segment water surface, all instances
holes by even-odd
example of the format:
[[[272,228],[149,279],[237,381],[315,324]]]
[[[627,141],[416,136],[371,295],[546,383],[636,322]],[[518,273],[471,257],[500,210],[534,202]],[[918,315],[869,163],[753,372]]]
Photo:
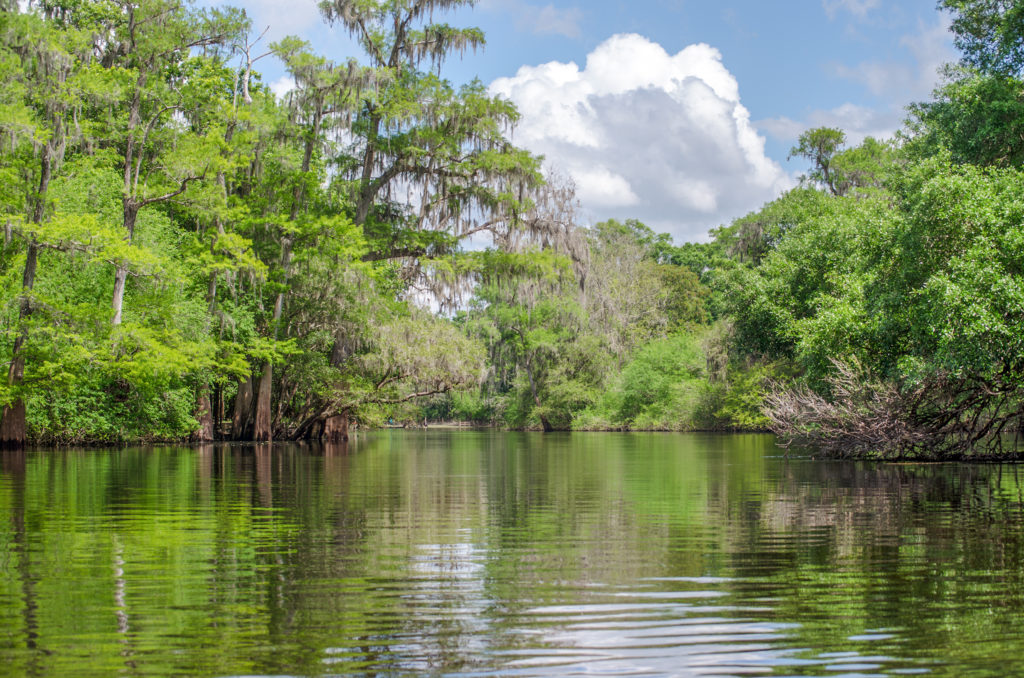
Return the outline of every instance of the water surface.
[[[344,447],[237,446],[4,453],[0,475],[0,675],[80,676],[395,675],[867,676],[871,675],[1004,676],[1016,673],[1024,653],[1024,489],[1017,465],[907,465],[825,461],[783,454],[768,435],[532,434],[428,431],[372,433]]]

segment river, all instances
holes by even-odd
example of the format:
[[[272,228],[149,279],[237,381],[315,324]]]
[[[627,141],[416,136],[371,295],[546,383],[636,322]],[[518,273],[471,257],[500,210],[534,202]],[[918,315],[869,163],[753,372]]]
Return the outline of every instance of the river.
[[[1019,465],[887,464],[816,459],[806,454],[785,454],[770,436],[683,434],[537,434],[429,430],[365,433],[344,447],[225,446],[3,452],[0,470],[0,675],[55,676],[423,675],[840,676],[888,675],[1005,676],[1024,671],[1024,479]]]

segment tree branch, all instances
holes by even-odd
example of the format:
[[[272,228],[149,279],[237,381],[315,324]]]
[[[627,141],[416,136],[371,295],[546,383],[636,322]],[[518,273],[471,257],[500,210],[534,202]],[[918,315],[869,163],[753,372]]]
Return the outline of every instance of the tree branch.
[[[141,166],[143,161],[145,145],[151,132],[159,118],[162,114],[168,111],[183,108],[179,105],[173,105],[162,108],[155,113],[148,124],[138,149],[138,159],[136,163],[133,180],[132,189],[134,195],[137,191],[137,187],[141,172]]]
[[[440,388],[423,391],[409,394],[401,398],[385,399],[372,399],[365,401],[368,402],[385,405],[390,404],[399,404],[419,398],[446,393],[451,390],[451,386],[443,383]]]
[[[206,170],[198,176],[190,176],[183,179],[178,189],[160,196],[151,197],[138,202],[139,208],[144,207],[150,204],[169,200],[185,192],[190,182],[201,180],[205,178]]]

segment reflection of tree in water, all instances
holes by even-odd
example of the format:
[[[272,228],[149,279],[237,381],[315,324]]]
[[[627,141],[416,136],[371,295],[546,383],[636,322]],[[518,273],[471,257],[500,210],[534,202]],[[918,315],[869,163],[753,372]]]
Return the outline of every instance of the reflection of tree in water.
[[[997,671],[1001,656],[1006,656],[1004,629],[1015,625],[1024,608],[1024,486],[1017,465],[911,465],[793,460],[780,465],[761,502],[759,520],[745,524],[729,560],[739,579],[734,588],[741,596],[760,597],[769,593],[777,601],[775,614],[802,624],[800,634],[817,647],[827,642],[839,650],[856,648],[849,637],[870,628],[896,629],[901,654],[912,650],[924,657],[934,657],[936,647],[944,647],[944,659],[962,660]]]
[[[776,458],[769,436],[545,435],[487,433],[369,435],[340,448],[245,445],[36,455],[17,469],[17,459],[4,456],[0,505],[23,506],[11,514],[7,598],[0,598],[4,626],[17,627],[22,666],[71,667],[75,650],[58,639],[74,637],[63,619],[94,636],[89,650],[106,658],[111,670],[124,670],[116,613],[124,612],[138,670],[218,675],[239,670],[264,673],[450,672],[481,667],[494,652],[521,650],[529,654],[546,641],[534,633],[564,627],[576,612],[622,602],[621,594],[669,593],[670,617],[686,617],[690,605],[670,596],[705,589],[724,595],[721,616],[798,624],[793,641],[807,646],[867,652],[848,637],[873,627],[900,629],[893,635],[925,655],[925,642],[977,660],[1023,616],[1021,481],[1012,466],[902,466]],[[55,654],[27,651],[26,637]],[[31,548],[19,560],[18,539]],[[76,552],[73,563],[52,554]]]
[[[313,449],[274,445],[217,445],[211,465],[219,479],[214,480],[248,509],[249,515],[244,536],[231,529],[220,535],[218,552],[227,555],[240,545],[253,553],[252,581],[242,596],[229,596],[234,603],[249,606],[260,602],[249,622],[264,625],[267,641],[265,649],[251,659],[265,670],[294,671],[302,667],[315,672],[322,670],[323,650],[354,617],[351,608],[358,595],[340,595],[331,588],[341,581],[359,579],[365,554],[366,516],[359,506],[347,502],[351,457],[346,445],[317,446]],[[213,589],[231,591],[238,569],[229,561],[223,571],[223,585]],[[242,628],[243,633],[251,633],[254,628]]]
[[[402,666],[410,670],[457,666],[479,636],[480,554],[472,542],[486,524],[486,494],[470,459],[450,456],[444,446],[425,444],[413,437],[392,449],[384,439],[323,447],[223,447],[240,479],[247,477],[253,514],[249,538],[256,555],[258,577],[264,587],[268,638],[276,650],[259,658],[261,667],[292,671],[301,666],[319,670],[324,660],[346,671],[381,670]],[[463,462],[472,464],[469,468],[452,468]]]
[[[920,528],[925,535],[952,536],[967,520],[975,531],[983,518],[1007,520],[1022,515],[1021,480],[1017,466],[880,464],[810,461],[789,461],[781,465],[779,477],[761,503],[759,527],[775,532],[800,532],[826,528],[834,529],[838,557],[850,554],[867,539],[898,538],[907,531]]]
[[[10,516],[12,533],[10,553],[5,560],[13,559],[20,584],[21,604],[21,638],[19,642],[10,630],[3,634],[8,637],[7,646],[23,645],[28,652],[23,664],[17,659],[17,664],[24,667],[26,675],[42,675],[42,661],[48,651],[39,646],[40,632],[38,618],[39,603],[36,592],[36,576],[33,572],[31,548],[26,522],[26,453],[22,450],[0,452],[4,475],[10,478],[13,491]]]

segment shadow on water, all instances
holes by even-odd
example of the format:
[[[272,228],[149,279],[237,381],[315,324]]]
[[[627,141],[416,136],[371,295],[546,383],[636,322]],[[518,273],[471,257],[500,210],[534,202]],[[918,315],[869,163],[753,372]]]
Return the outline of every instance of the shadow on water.
[[[0,674],[23,675],[292,675],[424,673],[458,675],[900,675],[1001,676],[1024,649],[1024,490],[1017,465],[888,465],[785,457],[767,435],[601,434],[544,435],[482,431],[388,431],[332,446],[246,445],[4,453],[0,467],[0,505],[8,518],[0,528],[0,667]]]

